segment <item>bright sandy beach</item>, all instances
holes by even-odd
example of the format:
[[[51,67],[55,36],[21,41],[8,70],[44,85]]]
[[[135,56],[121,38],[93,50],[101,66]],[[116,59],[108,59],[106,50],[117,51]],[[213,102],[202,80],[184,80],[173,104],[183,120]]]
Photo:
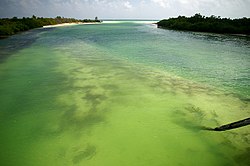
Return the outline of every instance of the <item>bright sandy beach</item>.
[[[50,25],[43,26],[43,28],[48,28],[57,27],[66,26],[70,26],[82,24],[97,24],[95,23],[85,23],[81,22],[77,22],[75,23],[64,23],[60,24]]]

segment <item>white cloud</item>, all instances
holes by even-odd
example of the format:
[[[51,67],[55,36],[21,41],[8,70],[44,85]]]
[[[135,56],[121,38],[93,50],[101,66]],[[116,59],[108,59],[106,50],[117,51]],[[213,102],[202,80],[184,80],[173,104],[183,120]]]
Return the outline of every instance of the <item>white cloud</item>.
[[[153,2],[164,8],[170,7],[169,6],[168,0],[150,0]]]
[[[65,17],[86,18],[93,18],[97,16],[101,18],[162,18],[175,17],[179,15],[191,16],[197,13],[208,16],[214,15],[224,17],[229,17],[233,18],[238,17],[250,17],[250,0],[0,0],[0,17],[11,17],[16,16],[21,17],[26,16],[24,17],[35,15],[45,17],[53,17],[60,15]]]
[[[125,1],[127,2],[124,2],[124,7],[127,9],[132,9],[132,6],[129,1]]]

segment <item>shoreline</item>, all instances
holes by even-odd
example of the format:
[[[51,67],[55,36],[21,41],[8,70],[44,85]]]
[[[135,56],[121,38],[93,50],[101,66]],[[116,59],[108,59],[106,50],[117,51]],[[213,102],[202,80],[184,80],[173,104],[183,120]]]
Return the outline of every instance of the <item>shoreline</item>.
[[[169,28],[164,27],[160,26],[158,26],[156,27],[160,29],[167,30],[181,32],[185,32],[198,33],[202,34],[215,35],[215,36],[220,35],[226,35],[240,37],[250,37],[250,34],[246,34],[242,33],[243,34],[231,33],[222,33],[214,32],[202,31],[186,30],[181,30]]]
[[[239,36],[239,34],[242,35],[250,35],[249,27],[250,23],[250,18],[246,18],[246,17],[234,19],[217,17],[213,15],[209,17],[206,17],[199,14],[201,13],[198,13],[193,16],[189,17],[183,16],[179,16],[175,18],[164,19],[158,22],[157,24],[158,28],[164,28],[174,30],[186,31],[203,32],[211,33],[224,34],[233,34]]]
[[[89,23],[79,22],[75,22],[73,23],[64,23],[52,25],[48,25],[41,27],[44,28],[52,28],[56,27],[71,26],[76,25],[91,24],[99,24],[97,23]]]
[[[49,28],[53,28],[66,26],[81,25],[87,24],[85,25],[92,24],[100,24],[100,22],[73,22],[71,23],[64,23],[51,25],[47,25],[40,27],[30,29],[23,31],[18,32],[14,34],[8,35],[0,35],[0,40],[2,40],[10,37],[11,36],[25,32],[29,31],[33,29],[38,29],[43,28],[41,29],[45,28],[43,29]]]

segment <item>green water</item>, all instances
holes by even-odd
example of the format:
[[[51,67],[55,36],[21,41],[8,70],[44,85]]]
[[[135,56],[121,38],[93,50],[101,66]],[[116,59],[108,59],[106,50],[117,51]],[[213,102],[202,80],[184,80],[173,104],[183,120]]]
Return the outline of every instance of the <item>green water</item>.
[[[0,41],[0,148],[0,165],[11,166],[79,165],[96,166],[131,166],[200,165],[204,166],[239,165],[249,165],[250,145],[250,130],[248,126],[225,132],[202,131],[203,127],[213,127],[249,117],[250,113],[249,94],[250,56],[249,39],[245,37],[240,37],[210,34],[179,32],[157,29],[154,25],[136,22],[110,22],[96,25],[82,25],[45,29],[38,29],[8,38]]]

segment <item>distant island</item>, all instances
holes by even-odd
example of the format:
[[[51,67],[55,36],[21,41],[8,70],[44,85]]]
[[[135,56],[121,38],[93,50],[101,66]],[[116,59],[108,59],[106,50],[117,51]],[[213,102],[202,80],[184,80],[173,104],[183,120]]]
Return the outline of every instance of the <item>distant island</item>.
[[[59,16],[58,16],[55,18],[50,18],[36,17],[34,14],[31,18],[27,17],[20,18],[14,17],[10,19],[11,18],[4,18],[0,19],[0,36],[1,38],[16,34],[16,33],[26,31],[32,29],[41,27],[49,25],[53,25],[67,23],[89,23],[100,22],[97,17],[93,20],[88,19],[80,20],[72,18],[66,18]]]
[[[225,18],[221,18],[219,15],[218,17],[213,15],[209,17],[206,17],[199,14],[195,14],[195,15],[190,17],[180,16],[176,18],[171,18],[162,20],[157,23],[159,29],[160,28],[164,28],[174,30],[194,31],[197,32],[209,32],[213,33],[230,34],[241,34],[250,35],[250,18],[243,18],[235,19]]]

